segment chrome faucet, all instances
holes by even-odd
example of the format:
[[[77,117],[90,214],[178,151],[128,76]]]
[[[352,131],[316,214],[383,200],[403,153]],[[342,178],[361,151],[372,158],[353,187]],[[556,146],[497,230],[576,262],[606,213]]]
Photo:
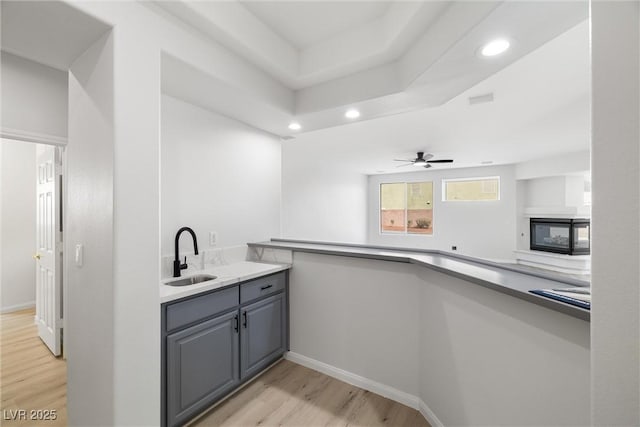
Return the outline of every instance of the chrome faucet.
[[[173,263],[173,277],[181,277],[181,269],[186,269],[188,266],[186,262],[186,255],[184,263],[180,263],[179,250],[179,239],[182,232],[186,231],[190,233],[192,237],[194,246],[194,251],[195,255],[198,255],[197,239],[195,233],[191,228],[187,227],[181,227],[178,231],[175,237],[175,259]]]

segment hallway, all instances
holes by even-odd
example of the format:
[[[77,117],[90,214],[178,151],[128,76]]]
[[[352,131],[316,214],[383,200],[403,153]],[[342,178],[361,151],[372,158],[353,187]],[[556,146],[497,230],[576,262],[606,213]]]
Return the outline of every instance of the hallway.
[[[0,424],[4,426],[63,426],[67,425],[66,400],[66,362],[61,358],[54,357],[37,335],[37,329],[34,321],[35,309],[27,309],[1,315],[0,368],[1,417]]]

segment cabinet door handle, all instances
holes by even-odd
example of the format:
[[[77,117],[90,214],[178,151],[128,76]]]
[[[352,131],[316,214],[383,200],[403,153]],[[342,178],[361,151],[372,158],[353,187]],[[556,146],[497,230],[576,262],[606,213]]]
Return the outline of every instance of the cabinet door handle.
[[[273,286],[271,283],[270,285],[264,286],[260,288],[261,290],[262,291],[273,287]]]
[[[239,328],[239,321],[237,313],[234,317],[235,323],[235,328],[234,326],[235,332],[238,332]]]
[[[247,312],[245,312],[247,311],[243,312],[243,326],[246,330],[247,326]]]

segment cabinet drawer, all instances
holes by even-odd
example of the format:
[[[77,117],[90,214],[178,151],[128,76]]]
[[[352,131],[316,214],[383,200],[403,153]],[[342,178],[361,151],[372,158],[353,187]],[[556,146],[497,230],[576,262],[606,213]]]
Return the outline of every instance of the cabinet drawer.
[[[286,272],[281,272],[276,274],[260,278],[244,283],[240,285],[240,300],[241,304],[265,296],[272,294],[285,289],[286,281]]]
[[[237,306],[239,301],[239,294],[238,285],[222,290],[177,303],[168,305],[166,310],[166,327],[168,332],[178,328],[227,310],[231,309]]]

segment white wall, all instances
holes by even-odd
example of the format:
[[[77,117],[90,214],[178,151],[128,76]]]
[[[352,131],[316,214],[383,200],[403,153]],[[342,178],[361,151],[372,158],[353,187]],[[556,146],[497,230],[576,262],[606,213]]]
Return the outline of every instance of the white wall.
[[[636,2],[617,2],[593,1],[591,5],[592,27],[593,104],[592,177],[592,285],[593,301],[591,331],[593,349],[592,354],[592,425],[640,425],[640,165],[640,81],[640,4]]]
[[[83,266],[77,267],[72,257],[66,257],[67,303],[65,310],[65,353],[67,357],[67,395],[68,421],[71,426],[113,425],[114,397],[114,260],[114,248],[113,175],[114,171],[113,62],[113,41],[111,36],[105,36],[94,44],[72,64],[69,75],[69,132],[67,150],[67,200],[65,220],[65,253],[74,254],[77,243],[84,246]]]
[[[2,110],[1,125],[3,129],[12,129],[54,136],[65,137],[67,133],[67,73],[2,51],[0,59],[0,63],[2,94]]]
[[[526,206],[538,207],[565,206],[565,176],[553,176],[528,180],[526,180],[526,198],[525,200]]]
[[[73,6],[115,28],[113,34],[113,83],[104,85],[105,90],[111,90],[113,95],[114,133],[113,160],[113,246],[112,281],[108,283],[95,283],[95,302],[104,291],[113,294],[112,317],[107,321],[113,329],[113,355],[108,364],[112,368],[113,388],[112,399],[103,400],[91,391],[90,383],[76,381],[74,391],[79,406],[69,407],[69,418],[79,424],[95,422],[85,417],[92,408],[109,411],[112,419],[102,423],[108,425],[158,425],[160,421],[160,307],[158,285],[161,276],[160,175],[161,57],[164,52],[227,82],[239,92],[258,92],[265,95],[278,107],[290,106],[291,92],[265,73],[256,70],[236,55],[201,34],[186,28],[183,23],[172,19],[166,20],[151,11],[153,5],[136,2],[73,2]],[[103,360],[87,358],[82,362],[98,371],[102,369]]]
[[[160,323],[160,308],[158,283],[160,279],[160,118],[161,114],[160,91],[160,50],[156,44],[162,32],[155,27],[153,19],[139,12],[145,8],[140,4],[125,2],[124,7],[114,6],[107,2],[106,7],[117,10],[117,32],[114,28],[114,109],[115,135],[114,160],[114,320],[114,425],[125,426],[158,425],[160,416],[160,357],[161,345],[158,330]]]
[[[409,264],[295,252],[290,279],[291,340],[292,358],[316,368],[328,370],[351,379],[357,378],[361,384],[415,407],[425,404],[443,425],[554,425],[587,425],[589,421],[589,323],[561,313],[422,267]]]
[[[553,176],[524,180],[525,202],[525,207],[579,207],[584,206],[584,197],[585,179],[584,175],[569,175],[565,176]]]
[[[339,158],[334,162],[314,161],[314,151],[322,148],[321,142],[310,146],[303,141],[292,140],[283,143],[282,162],[282,237],[294,239],[366,243],[367,209],[367,176],[353,171],[352,167],[341,165]]]
[[[2,139],[0,148],[2,152],[1,163],[0,193],[2,210],[1,221],[2,236],[0,289],[1,303],[0,311],[4,312],[33,306],[35,302],[35,265],[32,257],[36,248],[36,144]]]
[[[454,169],[437,169],[430,171],[370,176],[368,184],[368,244],[399,246],[451,251],[451,246],[457,246],[457,253],[491,259],[512,259],[516,241],[516,185],[513,166]],[[386,182],[416,182],[419,181],[432,181],[434,190],[433,213],[433,235],[405,235],[380,233],[379,208],[379,184]],[[442,202],[442,179],[451,178],[481,177],[500,176],[500,200],[493,202]]]
[[[252,241],[266,240],[280,235],[281,149],[280,139],[249,126],[165,95],[162,98],[162,122],[161,211],[162,255],[174,255],[174,236],[181,226],[190,226],[196,233],[200,250],[209,247],[209,231],[217,232],[218,241],[216,246],[221,247],[245,244]],[[194,251],[191,236],[185,235],[180,239],[181,253]]]
[[[3,231],[3,212],[4,208],[3,206],[2,187],[4,181],[2,177],[2,172],[0,169],[0,308],[2,305],[2,284],[3,264],[2,260],[3,256],[3,247],[2,243],[4,238]],[[3,157],[2,141],[0,138],[0,165],[2,165]]]
[[[590,165],[591,155],[590,150],[582,150],[584,151],[573,152],[551,157],[546,157],[526,162],[518,163],[515,168],[516,175],[516,179],[521,180],[569,174],[582,173],[590,170]]]

